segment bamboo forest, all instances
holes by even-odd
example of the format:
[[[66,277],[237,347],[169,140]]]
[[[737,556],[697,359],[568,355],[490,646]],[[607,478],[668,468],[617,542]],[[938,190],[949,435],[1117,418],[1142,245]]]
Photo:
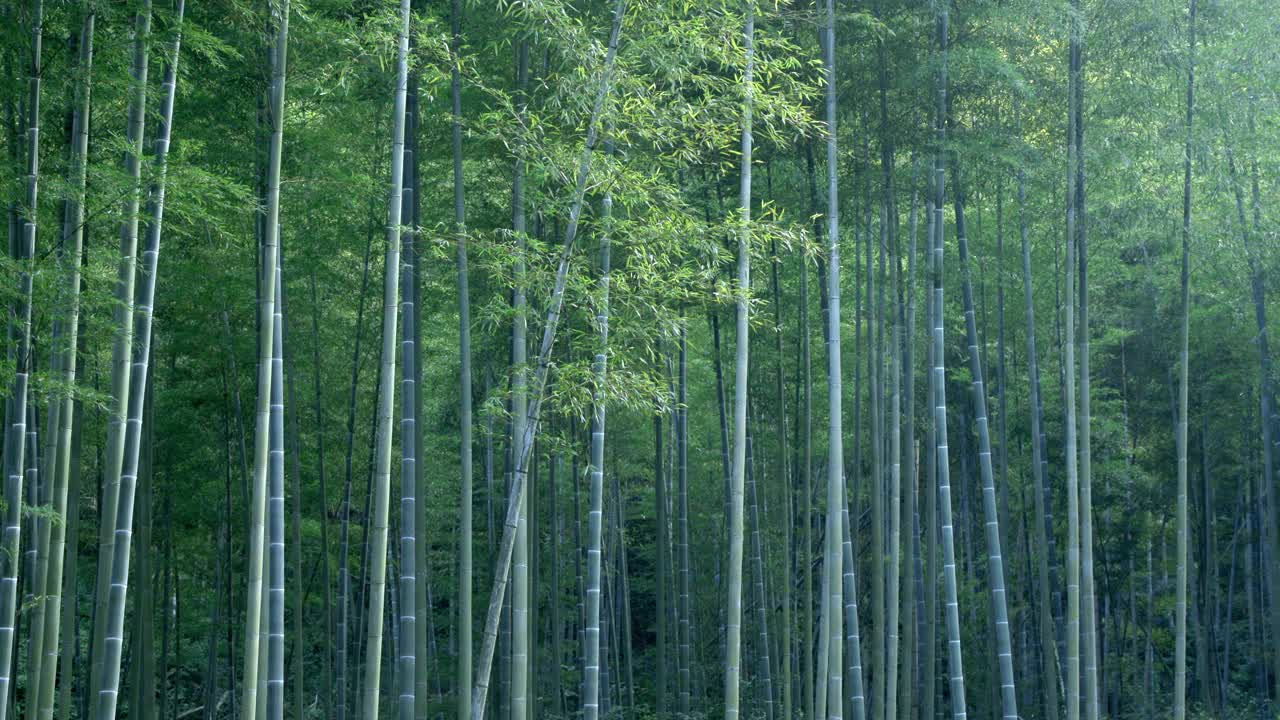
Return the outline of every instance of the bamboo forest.
[[[1276,720],[1280,714],[1280,371],[1271,364],[1268,322],[1280,309],[1280,0],[0,0],[0,110],[8,252],[0,255],[0,303],[6,310],[0,542],[0,720]]]

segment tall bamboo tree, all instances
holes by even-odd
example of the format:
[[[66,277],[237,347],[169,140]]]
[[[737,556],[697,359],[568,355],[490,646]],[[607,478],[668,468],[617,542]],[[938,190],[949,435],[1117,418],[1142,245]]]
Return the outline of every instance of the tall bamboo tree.
[[[898,707],[900,720],[914,720],[918,717],[919,705],[914,698],[919,689],[920,659],[919,645],[923,634],[919,624],[923,614],[920,607],[922,597],[923,569],[920,564],[918,489],[919,452],[915,432],[915,405],[914,344],[916,321],[916,285],[919,215],[918,164],[912,156],[912,196],[908,222],[910,237],[907,255],[907,276],[905,284],[899,291],[899,319],[904,329],[895,344],[901,354],[902,395],[904,404],[901,443],[907,458],[904,471],[904,491],[907,495],[902,504],[902,525],[908,533],[903,549],[906,554],[907,570],[903,577],[903,640],[902,669],[900,674]],[[901,298],[905,293],[905,309]]]
[[[284,381],[284,324],[283,253],[277,244],[277,260],[273,282],[276,301],[273,306],[271,361],[271,402],[269,414],[269,450],[267,524],[267,585],[264,616],[266,621],[265,720],[283,720],[285,674],[284,667],[285,544],[284,497],[285,472]],[[263,699],[260,693],[258,700],[261,708]]]
[[[462,0],[453,0],[451,13],[453,62],[451,69],[450,95],[452,104],[451,137],[458,305],[459,313],[460,395],[459,426],[461,490],[459,523],[458,624],[457,640],[459,651],[457,666],[457,720],[468,720],[470,709],[469,689],[472,684],[472,629],[473,625],[472,596],[473,550],[472,389],[470,308],[462,144],[463,136],[461,121],[461,76],[460,61]]]
[[[1076,110],[1075,127],[1076,166],[1068,170],[1073,176],[1067,181],[1075,184],[1079,312],[1078,316],[1080,413],[1079,418],[1079,461],[1082,635],[1083,672],[1085,711],[1087,720],[1100,720],[1099,648],[1094,580],[1092,513],[1091,414],[1091,387],[1089,350],[1088,261],[1085,202],[1084,108],[1083,95],[1085,80],[1084,70],[1083,27],[1081,27],[1076,56],[1076,80],[1073,91]],[[1072,0],[1072,11],[1078,22],[1083,23],[1081,0]]]
[[[737,263],[734,414],[732,459],[729,490],[727,584],[726,652],[724,674],[725,720],[738,720],[741,646],[745,465],[746,461],[749,354],[749,331],[750,257],[751,248],[752,118],[754,99],[754,0],[748,0],[743,33],[744,59],[742,114]]]
[[[26,463],[34,462],[35,458],[26,458],[27,419],[29,411],[29,381],[33,368],[32,333],[33,277],[35,272],[38,211],[41,82],[43,73],[42,53],[44,9],[42,0],[34,0],[31,7],[31,48],[27,79],[26,180],[21,219],[21,236],[16,247],[11,248],[19,265],[17,302],[12,306],[8,323],[8,341],[16,368],[6,405],[7,426],[5,430],[4,467],[6,480],[4,490],[5,512],[3,542],[5,564],[3,577],[0,581],[0,720],[4,720],[9,710],[9,691],[14,672],[13,661],[16,638],[17,585],[24,472]]]
[[[72,440],[76,418],[74,389],[77,379],[80,309],[81,267],[83,251],[85,208],[93,46],[96,11],[90,1],[83,2],[80,32],[78,37],[77,80],[75,84],[68,180],[73,192],[64,207],[62,238],[68,307],[65,322],[66,344],[62,357],[61,372],[65,390],[55,401],[61,405],[61,421],[56,430],[58,447],[53,468],[52,512],[68,520],[61,523],[51,523],[42,630],[44,653],[34,694],[38,718],[52,719],[54,703],[53,695],[61,646],[60,642],[62,595],[67,528],[71,521],[68,511],[68,489],[71,483],[71,462]]]
[[[782,603],[780,643],[781,650],[780,665],[781,707],[782,716],[788,720],[792,718],[792,700],[793,592],[792,583],[789,578],[794,574],[794,487],[787,472],[787,422],[784,380],[784,363],[782,309],[780,275],[782,262],[776,248],[776,243],[771,243],[772,257],[771,269],[774,300],[774,327],[776,363],[775,374],[775,400],[778,417],[776,424],[778,461],[775,466],[777,476],[775,482],[783,491],[784,537],[786,579],[782,584]]]
[[[1189,0],[1187,73],[1183,178],[1182,244],[1181,267],[1181,322],[1179,355],[1176,448],[1177,452],[1177,488],[1176,511],[1177,535],[1176,548],[1175,649],[1173,715],[1175,720],[1184,720],[1186,713],[1186,665],[1188,545],[1189,528],[1187,462],[1187,448],[1190,291],[1190,247],[1192,232],[1191,222],[1193,129],[1195,93],[1195,64],[1197,0]]]
[[[603,588],[603,499],[604,451],[606,412],[605,392],[607,376],[609,301],[611,262],[611,227],[612,195],[606,194],[602,202],[602,225],[599,244],[599,275],[595,319],[597,338],[597,349],[593,360],[592,413],[590,449],[587,566],[587,599],[585,628],[583,720],[594,720],[599,717],[602,703],[601,695],[608,693],[607,683],[601,688],[601,603]]]
[[[155,140],[154,173],[147,203],[149,221],[143,257],[143,282],[135,288],[133,316],[133,333],[136,338],[130,370],[128,412],[116,520],[109,598],[105,619],[106,629],[104,648],[103,685],[96,698],[99,720],[114,720],[118,696],[132,533],[135,495],[138,478],[144,408],[146,404],[157,272],[164,210],[168,151],[170,142],[182,24],[185,0],[178,0],[175,16],[178,29],[169,48],[163,86],[165,91],[160,123]]]
[[[417,656],[419,649],[417,619],[418,584],[425,591],[425,578],[416,577],[419,564],[417,520],[419,516],[417,490],[420,453],[418,419],[419,393],[418,306],[415,281],[417,258],[414,210],[415,205],[417,104],[417,76],[412,74],[406,94],[406,146],[404,151],[401,211],[401,237],[400,306],[402,330],[401,351],[401,460],[400,557],[398,643],[399,712],[401,720],[415,720],[417,704],[426,705],[426,696],[417,698],[418,664],[426,666],[426,658]]]
[[[802,378],[802,456],[798,465],[802,477],[800,484],[803,495],[799,509],[802,517],[801,550],[797,559],[803,568],[804,577],[803,581],[801,631],[802,629],[801,685],[804,719],[815,720],[814,637],[813,608],[813,498],[812,475],[812,363],[810,337],[808,283],[809,269],[808,259],[802,256],[800,267],[800,315],[801,333],[800,342]],[[810,188],[815,216],[817,202],[814,176],[810,154]]]
[[[515,246],[512,272],[514,285],[512,293],[511,369],[511,443],[523,436],[527,419],[528,400],[527,345],[527,285],[526,268],[528,243],[525,198],[526,161],[522,137],[516,150],[512,187],[512,224]],[[529,712],[530,582],[529,499],[521,498],[520,516],[515,539],[511,605],[510,682],[510,720],[526,720]],[[517,48],[517,112],[522,119],[526,113],[529,76],[529,49],[527,41],[522,41]]]
[[[936,26],[939,60],[936,84],[934,181],[934,217],[932,249],[933,301],[931,355],[931,394],[933,398],[933,417],[935,441],[938,505],[937,521],[940,528],[945,596],[946,635],[948,642],[948,667],[953,718],[957,720],[967,717],[958,603],[958,587],[952,511],[946,416],[943,271],[944,248],[945,162],[947,99],[947,73],[949,18],[947,3],[941,2],[936,5],[937,19]]]
[[[246,616],[244,642],[243,694],[240,708],[243,720],[256,720],[259,704],[259,678],[262,672],[260,657],[263,610],[263,567],[267,556],[265,544],[267,501],[269,480],[271,395],[273,382],[272,361],[276,296],[274,279],[279,256],[280,173],[283,142],[283,119],[288,40],[289,0],[280,0],[270,5],[276,32],[271,58],[270,121],[271,135],[269,140],[265,227],[263,239],[259,303],[259,356],[254,447],[254,468],[250,515],[246,584]]]
[[[656,523],[655,541],[656,557],[655,583],[656,617],[656,679],[654,687],[656,712],[660,719],[668,714],[669,692],[668,688],[669,644],[668,640],[670,635],[668,601],[671,581],[669,531],[667,480],[663,473],[666,468],[663,443],[664,438],[663,413],[654,412],[654,431],[655,513]],[[559,604],[559,595],[553,595],[552,604],[554,610]],[[670,368],[668,361],[667,374],[669,380]],[[558,668],[559,655],[555,659]]]
[[[1081,631],[1079,496],[1077,437],[1077,415],[1074,301],[1062,303],[1064,335],[1062,342],[1062,373],[1065,398],[1065,436],[1066,492],[1068,510],[1066,562],[1067,608],[1066,631],[1066,720],[1080,720],[1081,659],[1080,655]],[[1074,172],[1077,151],[1075,128],[1079,110],[1076,106],[1075,84],[1078,80],[1078,59],[1082,32],[1081,19],[1077,13],[1071,14],[1069,31],[1067,147],[1066,268],[1066,298],[1074,298],[1074,269],[1076,253],[1076,210]]]
[[[862,662],[860,626],[857,597],[856,569],[849,509],[847,501],[842,509],[841,568],[844,635],[845,673],[849,687],[845,692],[848,698],[852,720],[864,720],[866,716],[865,680]]]
[[[134,18],[132,63],[130,72],[132,84],[128,109],[127,140],[129,151],[125,154],[123,164],[134,186],[121,205],[123,217],[120,229],[120,254],[115,291],[116,307],[113,316],[115,331],[112,348],[111,412],[109,416],[106,457],[107,463],[101,502],[95,608],[91,654],[90,694],[97,693],[103,686],[106,628],[105,621],[110,589],[120,476],[124,453],[124,425],[128,411],[130,373],[129,368],[134,340],[133,301],[135,291],[139,208],[141,201],[142,150],[144,131],[151,21],[151,1],[145,0]]]
[[[541,409],[551,361],[551,355],[568,279],[569,264],[576,238],[594,152],[600,136],[599,122],[613,85],[613,75],[626,0],[617,0],[613,9],[609,43],[596,87],[583,150],[577,161],[564,241],[560,252],[532,383],[529,387],[529,401],[523,435],[515,441],[513,472],[502,536],[496,558],[493,588],[487,610],[472,698],[472,720],[483,720],[498,630],[525,492],[532,447],[540,425]]]
[[[827,228],[826,334],[829,409],[828,414],[827,502],[824,595],[826,610],[823,623],[826,648],[825,664],[828,674],[821,689],[815,688],[815,694],[821,694],[826,700],[814,702],[827,708],[826,717],[834,720],[842,717],[845,692],[843,685],[844,660],[842,610],[847,599],[853,603],[850,629],[856,631],[856,592],[851,592],[852,598],[844,598],[846,570],[843,566],[843,539],[845,532],[851,532],[847,518],[844,474],[840,289],[840,247],[836,70],[835,57],[835,1],[828,0],[825,4],[823,58],[824,65],[827,180]],[[855,720],[864,720],[861,683],[860,654],[851,655],[858,670],[854,681],[857,691],[852,700]],[[852,568],[848,568],[848,584],[853,585]]]
[[[386,596],[387,548],[392,440],[392,425],[396,379],[396,346],[399,297],[400,253],[408,82],[410,9],[410,0],[400,0],[399,6],[397,71],[393,102],[391,168],[384,279],[381,360],[378,404],[376,461],[373,478],[373,507],[370,519],[367,622],[362,708],[362,718],[377,718],[380,699],[384,606]],[[412,703],[407,709],[412,718]]]
[[[1004,561],[1001,544],[990,435],[986,403],[986,389],[977,327],[972,279],[969,264],[968,242],[964,211],[964,195],[956,182],[955,199],[956,230],[962,277],[962,290],[974,408],[974,417],[978,432],[980,473],[982,485],[983,509],[988,557],[988,575],[995,626],[1001,705],[1004,720],[1014,720],[1018,717],[1013,669],[1012,645],[1004,573]]]
[[[931,179],[926,182],[926,230],[929,280],[930,284],[926,291],[925,313],[930,342],[928,346],[928,381],[926,388],[927,423],[929,428],[929,444],[925,453],[926,467],[924,475],[926,504],[924,528],[927,552],[922,575],[927,579],[924,595],[924,622],[922,635],[926,640],[922,653],[923,682],[922,689],[923,695],[921,713],[923,720],[935,720],[937,700],[937,643],[934,639],[937,627],[938,573],[940,546],[936,460],[936,430],[934,426],[936,401],[934,392],[932,340],[934,327],[933,262],[933,249],[936,218],[934,190]],[[934,170],[930,167],[928,178],[934,177]]]

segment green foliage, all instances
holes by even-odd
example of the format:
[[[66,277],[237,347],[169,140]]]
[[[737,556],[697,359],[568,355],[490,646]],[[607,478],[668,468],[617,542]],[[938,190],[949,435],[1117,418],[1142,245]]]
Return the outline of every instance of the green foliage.
[[[563,452],[560,608],[571,627],[575,610],[570,462],[585,446],[599,298],[595,249],[600,233],[612,238],[609,476],[617,475],[624,490],[640,719],[652,717],[647,677],[654,667],[653,416],[676,408],[670,372],[682,324],[688,329],[690,532],[699,550],[694,554],[698,717],[719,713],[717,625],[722,601],[715,579],[724,544],[719,418],[710,317],[718,317],[726,389],[732,382],[743,6],[721,0],[657,0],[630,4],[622,28],[614,93],[603,113],[614,154],[597,153],[573,253],[538,459]],[[1026,218],[1041,357],[1052,523],[1059,556],[1065,544],[1060,319],[1066,275],[1063,265],[1067,7],[1042,0],[958,4],[952,15],[951,127],[946,148],[935,148],[929,131],[934,72],[930,5],[899,0],[839,8],[838,85],[847,466],[855,507],[869,507],[870,403],[866,244],[878,245],[882,219],[881,139],[892,141],[900,241],[905,249],[913,210],[918,218],[915,436],[926,452],[923,208],[932,154],[945,149],[963,171],[946,178],[966,191],[979,332],[990,392],[996,392],[997,285],[1004,290],[1010,583],[1017,619],[1033,617],[1025,523],[1030,522],[1030,416],[1018,218]],[[460,50],[450,50],[449,7],[426,2],[414,10],[412,64],[419,86],[419,251],[426,529],[436,635],[442,648],[452,622],[457,513],[458,355],[449,80],[456,60],[462,75],[465,202],[470,250],[476,398],[476,584],[483,606],[489,575],[490,504],[500,524],[508,398],[510,306],[517,238],[511,232],[510,182],[516,151],[527,166],[529,337],[537,339],[563,241],[595,78],[605,53],[609,6],[600,0],[466,3]],[[194,688],[202,679],[210,635],[219,658],[227,655],[225,635],[211,625],[214,602],[226,603],[213,540],[225,522],[238,628],[247,480],[241,475],[240,439],[252,440],[258,229],[265,159],[266,45],[263,3],[192,4],[185,25],[171,157],[153,354],[156,498],[173,498],[166,518],[180,591],[182,626],[172,628],[172,708],[204,702]],[[1185,2],[1084,3],[1087,224],[1090,242],[1094,521],[1100,588],[1113,615],[1102,618],[1104,637],[1151,636],[1158,689],[1170,684],[1174,459],[1172,404],[1185,106]],[[391,106],[394,76],[395,9],[386,3],[312,0],[293,3],[281,214],[286,290],[299,413],[304,566],[289,591],[303,591],[307,657],[299,663],[309,694],[318,687],[327,650],[321,562],[336,576],[336,541],[348,451],[354,495],[353,535],[362,534],[374,408]],[[1216,707],[1193,697],[1193,714],[1229,718],[1264,711],[1247,621],[1246,588],[1237,567],[1230,626],[1225,623],[1233,556],[1259,543],[1238,527],[1240,511],[1258,509],[1260,379],[1245,232],[1255,244],[1263,277],[1279,277],[1277,224],[1280,53],[1273,38],[1275,3],[1205,3],[1193,158],[1194,180],[1191,348],[1191,476],[1207,471],[1214,505],[1207,513],[1193,492],[1193,548],[1208,534],[1212,556],[1197,560],[1197,572],[1215,571],[1215,642],[1233,639],[1226,699]],[[784,511],[799,502],[773,480],[798,483],[800,273],[808,273],[815,477],[824,477],[827,366],[822,343],[823,307],[817,273],[828,131],[821,119],[817,17],[811,5],[762,3],[756,16],[751,409],[770,593],[789,580],[794,549],[785,546]],[[60,222],[70,197],[66,114],[78,75],[67,39],[80,26],[78,3],[46,3],[40,193],[36,209],[17,205],[23,194],[22,137],[29,11],[23,2],[0,9],[5,197],[39,220],[32,400],[38,408],[67,392],[83,402],[77,586],[83,610],[96,550],[96,479],[102,474],[122,202],[136,189],[121,167],[129,84],[129,3],[97,3],[79,372],[74,388],[51,371],[52,329],[69,309]],[[951,209],[946,221],[947,304],[944,308],[956,511],[976,549],[982,547]],[[988,709],[986,572],[979,551],[961,547],[961,616],[976,713]],[[1125,690],[1117,717],[1141,717],[1143,653],[1109,644],[1106,670]],[[522,39],[532,51],[529,108],[522,121],[517,107],[512,55]],[[1146,580],[1146,550],[1154,549],[1155,614],[1129,604],[1127,568],[1132,564],[1141,596]],[[442,697],[429,699],[431,715],[450,710],[452,657],[443,649],[431,671],[441,673]],[[353,345],[362,336],[353,438],[346,427]],[[569,708],[576,698],[576,636],[565,635]],[[496,438],[492,490],[483,482],[485,431],[491,421]],[[158,4],[153,43],[173,33],[172,8]],[[159,116],[157,87],[149,88],[148,144]],[[744,679],[744,709],[759,691],[750,662]],[[880,58],[884,56],[886,126],[880,120]],[[0,305],[17,299],[16,282],[0,283]],[[1018,171],[1026,172],[1026,205],[1015,194]],[[599,211],[606,191],[614,198],[612,219]],[[13,279],[18,265],[6,255],[0,274]],[[0,375],[17,367],[11,352],[0,359]],[[782,373],[784,407],[776,407],[774,384]],[[53,518],[43,507],[24,510],[24,518]],[[369,246],[369,290],[359,296]],[[869,518],[855,529],[860,553]],[[770,272],[777,257],[778,304]],[[365,559],[353,550],[356,579]]]

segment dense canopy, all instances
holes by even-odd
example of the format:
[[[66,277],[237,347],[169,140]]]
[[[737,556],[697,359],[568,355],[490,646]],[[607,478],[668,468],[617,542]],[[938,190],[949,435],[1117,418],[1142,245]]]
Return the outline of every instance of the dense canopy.
[[[0,719],[485,720],[697,720],[1099,720],[1276,717],[1280,707],[1280,414],[1267,338],[1280,262],[1280,6],[1272,0],[865,0],[653,0],[383,0],[0,0],[0,87],[8,248],[0,263],[6,317],[0,556]]]

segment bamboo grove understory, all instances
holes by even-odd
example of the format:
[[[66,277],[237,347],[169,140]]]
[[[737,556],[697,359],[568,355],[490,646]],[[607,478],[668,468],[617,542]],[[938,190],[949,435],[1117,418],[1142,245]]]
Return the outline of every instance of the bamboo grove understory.
[[[1280,707],[1280,408],[1269,343],[1270,280],[1280,276],[1280,61],[1276,1],[908,0],[765,2],[223,0],[0,0],[0,54],[8,252],[0,263],[7,311],[0,574],[0,720],[309,720],[605,720],[834,720],[1276,718]]]

